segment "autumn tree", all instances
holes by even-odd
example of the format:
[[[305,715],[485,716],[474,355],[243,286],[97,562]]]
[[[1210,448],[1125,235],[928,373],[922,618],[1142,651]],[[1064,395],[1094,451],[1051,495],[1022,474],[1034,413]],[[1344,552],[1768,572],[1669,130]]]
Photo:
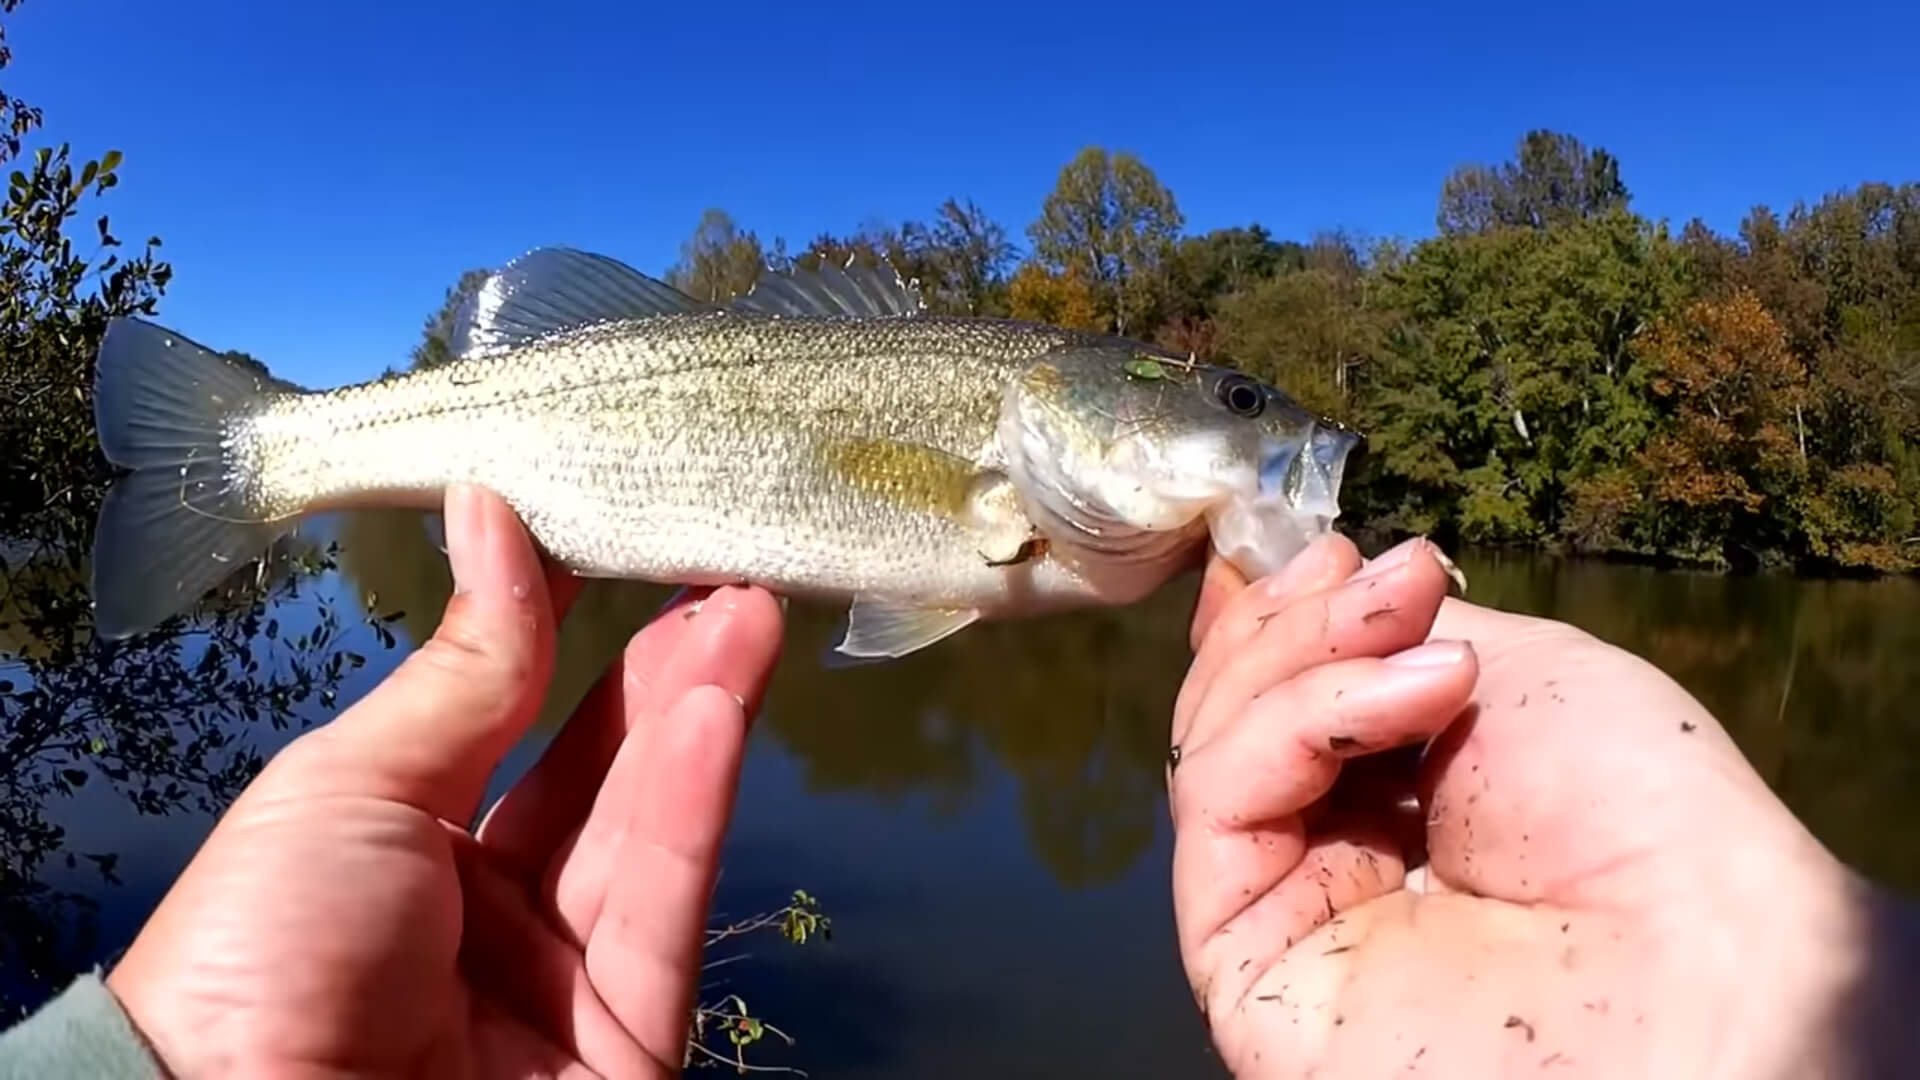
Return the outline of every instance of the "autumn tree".
[[[723,302],[750,289],[767,263],[767,254],[755,232],[740,228],[726,211],[710,207],[703,214],[692,235],[681,246],[679,259],[668,272],[666,280],[676,288],[697,299],[710,302]]]
[[[1099,330],[1104,327],[1106,317],[1100,312],[1097,295],[1075,267],[1054,273],[1032,261],[1021,267],[1010,282],[1008,302],[1013,318],[1076,329]]]
[[[1792,353],[1781,327],[1750,290],[1739,289],[1724,298],[1698,300],[1653,327],[1638,350],[1648,367],[1648,389],[1666,421],[1637,456],[1655,511],[1656,540],[1662,549],[1719,558],[1723,548],[1783,549],[1792,529],[1791,504],[1806,474],[1804,411],[1807,400],[1806,369]]]
[[[1159,303],[1157,275],[1167,261],[1184,221],[1172,194],[1136,155],[1088,146],[1060,171],[1055,187],[1044,200],[1039,218],[1028,228],[1035,259],[1055,276],[1071,270],[1092,290],[1107,327],[1120,334],[1151,331],[1153,308]]]

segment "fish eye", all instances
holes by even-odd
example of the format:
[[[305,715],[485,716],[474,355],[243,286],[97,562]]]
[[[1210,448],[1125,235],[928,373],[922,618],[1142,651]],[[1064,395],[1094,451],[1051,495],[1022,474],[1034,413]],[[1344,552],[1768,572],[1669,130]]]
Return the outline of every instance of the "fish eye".
[[[1242,417],[1251,418],[1258,416],[1263,410],[1266,402],[1266,395],[1259,385],[1249,378],[1239,374],[1229,374],[1221,379],[1216,387],[1216,396],[1229,410]]]

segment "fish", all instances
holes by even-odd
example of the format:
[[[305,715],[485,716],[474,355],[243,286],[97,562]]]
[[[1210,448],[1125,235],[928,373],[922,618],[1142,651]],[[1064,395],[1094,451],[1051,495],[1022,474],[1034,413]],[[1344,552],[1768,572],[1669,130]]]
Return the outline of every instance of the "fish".
[[[137,635],[179,614],[320,512],[405,506],[434,514],[451,484],[481,485],[509,502],[544,555],[577,576],[687,585],[755,584],[786,598],[845,605],[845,624],[829,661],[871,662],[907,656],[979,621],[1137,602],[1189,566],[1209,543],[1250,577],[1273,572],[1336,521],[1343,473],[1364,447],[1364,435],[1245,372],[1116,335],[1012,319],[931,312],[918,287],[887,265],[767,269],[747,292],[703,302],[610,256],[569,247],[543,247],[506,262],[467,297],[450,324],[451,362],[327,390],[306,389],[141,316],[111,320],[95,360],[95,428],[105,457],[119,469],[99,512],[92,565],[95,634],[113,640]]]

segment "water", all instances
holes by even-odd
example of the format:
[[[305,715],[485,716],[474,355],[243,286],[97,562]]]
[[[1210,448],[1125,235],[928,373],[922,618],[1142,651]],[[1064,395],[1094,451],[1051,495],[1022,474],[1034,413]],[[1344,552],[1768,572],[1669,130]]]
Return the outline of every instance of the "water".
[[[715,993],[738,989],[760,1014],[799,1038],[793,1050],[763,1045],[762,1062],[800,1065],[818,1076],[1221,1075],[1178,967],[1166,878],[1170,849],[1162,787],[1167,713],[1188,659],[1186,631],[1195,582],[1183,579],[1134,610],[975,627],[929,651],[892,664],[827,672],[816,661],[836,633],[835,613],[794,608],[786,656],[755,731],[717,902],[735,916],[778,906],[795,887],[817,894],[836,926],[832,941],[795,948],[772,938],[752,942],[748,959],[715,971]],[[1920,689],[1915,583],[1725,578],[1605,564],[1465,554],[1475,600],[1569,620],[1655,661],[1708,702],[1781,795],[1840,856],[1904,891],[1920,887],[1920,849],[1904,839],[1920,803],[1920,727],[1907,707]],[[119,849],[122,886],[103,886],[84,864],[55,882],[96,896],[103,905],[101,955],[121,947],[206,831],[204,817],[136,818],[111,796],[91,789],[59,809],[74,846]],[[358,695],[433,627],[450,585],[443,561],[412,514],[351,515],[336,522],[346,557],[339,588],[406,611],[402,649],[379,653],[344,694]],[[496,791],[530,763],[556,724],[667,591],[647,586],[593,583],[562,632],[562,661],[546,717],[500,772]]]

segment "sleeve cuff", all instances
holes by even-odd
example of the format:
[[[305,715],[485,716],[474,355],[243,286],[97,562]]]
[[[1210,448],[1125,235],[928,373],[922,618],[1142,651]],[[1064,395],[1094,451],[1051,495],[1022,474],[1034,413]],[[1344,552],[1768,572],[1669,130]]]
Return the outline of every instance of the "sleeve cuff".
[[[165,1076],[118,1002],[96,971],[77,977],[68,987],[24,1020],[0,1034],[0,1080],[81,1076],[109,1080],[162,1080]]]

